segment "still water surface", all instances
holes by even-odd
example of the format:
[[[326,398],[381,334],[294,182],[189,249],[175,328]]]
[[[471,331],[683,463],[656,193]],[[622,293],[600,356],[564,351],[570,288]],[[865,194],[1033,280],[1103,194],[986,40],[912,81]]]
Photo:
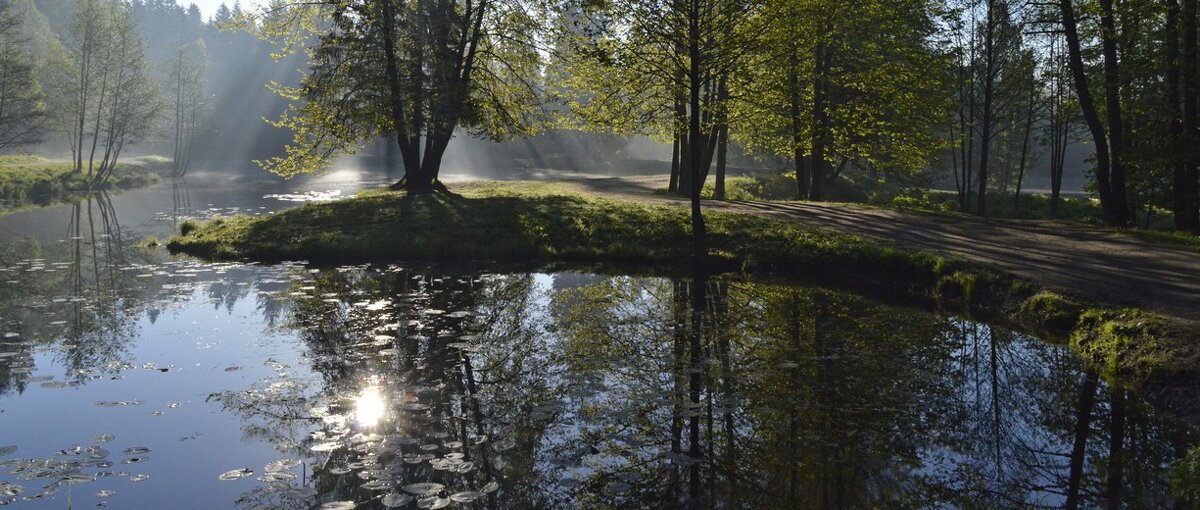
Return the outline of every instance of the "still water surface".
[[[512,274],[490,268],[451,271],[420,264],[320,268],[297,262],[276,265],[212,264],[136,246],[147,236],[167,237],[181,217],[234,213],[264,214],[307,200],[347,196],[364,182],[312,181],[264,192],[262,186],[162,186],[0,216],[0,503],[32,508],[573,508],[718,507],[722,508],[995,507],[1061,506],[1071,492],[1091,508],[1114,498],[1142,508],[1169,507],[1170,465],[1198,440],[1193,431],[1130,391],[1111,387],[1081,367],[1068,350],[997,326],[883,303],[838,290],[720,278],[659,278],[580,274]]]

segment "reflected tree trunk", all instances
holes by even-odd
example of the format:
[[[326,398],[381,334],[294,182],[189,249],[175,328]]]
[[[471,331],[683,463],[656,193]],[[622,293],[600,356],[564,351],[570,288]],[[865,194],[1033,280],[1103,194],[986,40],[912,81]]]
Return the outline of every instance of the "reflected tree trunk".
[[[1073,510],[1079,508],[1080,496],[1087,442],[1090,430],[1094,401],[1098,385],[1098,375],[1092,371],[1086,374],[1080,390],[1074,432],[1074,440],[1069,459],[1069,469],[1066,495],[1065,510]]]
[[[1125,399],[1124,390],[1117,388],[1112,388],[1111,421],[1109,443],[1109,459],[1107,483],[1107,509],[1112,510],[1119,510],[1121,506],[1121,498],[1123,479],[1123,449],[1125,437]]]

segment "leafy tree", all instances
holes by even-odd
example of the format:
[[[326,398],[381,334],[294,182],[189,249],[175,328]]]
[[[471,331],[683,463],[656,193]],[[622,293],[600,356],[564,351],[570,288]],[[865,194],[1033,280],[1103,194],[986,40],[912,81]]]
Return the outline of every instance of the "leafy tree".
[[[76,174],[86,170],[93,183],[101,182],[110,176],[121,153],[128,146],[143,141],[152,134],[162,107],[162,99],[156,82],[150,75],[145,56],[145,48],[130,5],[88,0],[79,6],[72,23],[72,31],[66,42],[67,52],[56,64],[55,82],[57,115],[69,136]]]
[[[0,151],[37,142],[42,134],[44,122],[44,107],[42,90],[35,76],[31,55],[25,50],[26,38],[22,33],[22,26],[12,0],[0,0]]]
[[[207,66],[207,53],[203,40],[180,47],[172,63],[169,78],[173,96],[170,102],[174,137],[173,174],[180,178],[186,174],[191,161],[198,119],[209,105],[204,79],[204,73]]]
[[[924,168],[943,144],[937,127],[952,105],[947,86],[949,56],[939,48],[937,26],[943,22],[939,3],[920,0],[897,2],[876,1],[847,3],[818,0],[782,0],[765,2],[760,16],[765,20],[760,51],[748,65],[744,79],[735,81],[735,137],[746,147],[791,157],[796,171],[798,197],[824,200],[829,187],[848,165],[902,177]],[[860,30],[864,26],[874,27],[869,31]]]
[[[406,176],[394,186],[418,192],[431,190],[438,177],[442,157],[457,128],[476,135],[500,138],[533,132],[539,119],[538,76],[540,61],[534,37],[539,23],[533,8],[519,0],[403,1],[334,0],[311,3],[274,2],[257,17],[261,35],[290,49],[312,36],[316,42],[308,51],[310,69],[300,86],[276,88],[294,103],[274,125],[294,130],[294,138],[285,155],[260,162],[269,171],[286,176],[319,170],[337,156],[352,153],[382,135],[394,137],[402,155]]]
[[[606,130],[614,126],[636,132],[666,127],[674,139],[678,180],[676,188],[691,199],[692,225],[697,260],[706,255],[706,230],[700,206],[700,193],[723,133],[729,98],[729,80],[743,54],[755,46],[745,35],[753,33],[752,4],[736,0],[628,0],[604,3],[567,2],[558,7],[573,17],[567,36],[576,65],[572,69],[576,93],[568,105],[571,112]]]

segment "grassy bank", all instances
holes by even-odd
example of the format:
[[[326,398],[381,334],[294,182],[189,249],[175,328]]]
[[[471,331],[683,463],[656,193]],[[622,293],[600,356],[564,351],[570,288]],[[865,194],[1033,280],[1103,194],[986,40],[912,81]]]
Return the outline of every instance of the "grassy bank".
[[[0,208],[27,205],[43,205],[59,200],[72,193],[89,190],[90,182],[88,175],[72,173],[72,162],[66,161],[50,160],[33,156],[0,156]],[[148,185],[158,181],[160,171],[170,166],[170,161],[155,157],[145,157],[118,164],[109,180],[100,185],[100,189],[129,189]]]
[[[684,208],[646,205],[570,192],[558,185],[541,183],[479,183],[454,189],[459,195],[406,195],[401,192],[366,192],[350,200],[312,204],[263,217],[237,216],[181,225],[181,234],[169,240],[169,249],[213,259],[302,260],[324,263],[412,260],[496,260],[532,269],[552,264],[626,266],[668,271],[689,270],[690,237],[689,216]],[[978,316],[1065,341],[1106,373],[1127,380],[1140,380],[1152,374],[1192,370],[1195,365],[1194,349],[1161,318],[1133,310],[1116,310],[1074,300],[990,267],[928,253],[905,251],[848,235],[803,227],[795,223],[751,215],[706,212],[711,249],[719,269],[798,278],[892,295]]]

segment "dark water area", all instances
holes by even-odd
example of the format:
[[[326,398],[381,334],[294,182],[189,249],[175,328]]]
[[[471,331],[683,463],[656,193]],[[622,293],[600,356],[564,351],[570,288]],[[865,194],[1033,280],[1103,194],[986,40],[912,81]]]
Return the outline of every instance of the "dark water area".
[[[1170,508],[1171,467],[1200,438],[1170,413],[1084,369],[1068,349],[1003,327],[879,301],[835,289],[750,281],[739,277],[641,277],[570,273],[509,273],[493,268],[453,271],[422,264],[322,268],[299,261],[286,264],[208,263],[138,246],[147,236],[167,237],[182,218],[234,213],[265,214],[312,199],[336,199],[385,180],[333,179],[271,184],[172,184],[0,216],[0,503],[22,508],[677,508],[1005,508],[1060,507],[1073,497],[1084,507]]]

